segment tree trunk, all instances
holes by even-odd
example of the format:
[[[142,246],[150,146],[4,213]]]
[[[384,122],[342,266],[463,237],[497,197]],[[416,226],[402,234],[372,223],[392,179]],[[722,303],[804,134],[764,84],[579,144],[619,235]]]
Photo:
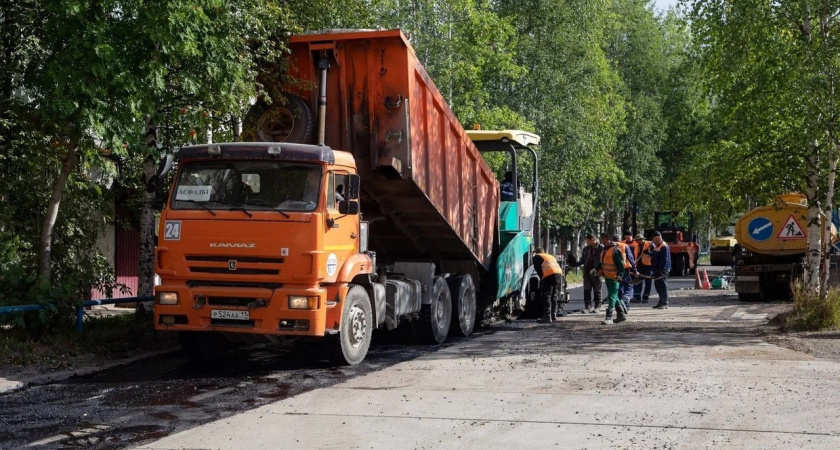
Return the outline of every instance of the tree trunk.
[[[150,153],[144,160],[143,169],[143,181],[144,189],[142,193],[140,209],[140,236],[138,286],[137,296],[152,296],[154,289],[155,212],[152,206],[156,193],[153,182],[157,174],[155,160],[152,155],[157,153],[157,126],[147,119],[146,128],[146,144]],[[141,310],[147,309],[139,302],[136,309]]]
[[[806,158],[808,172],[806,181],[808,206],[807,215],[807,241],[803,284],[806,291],[815,295],[820,293],[820,268],[822,248],[821,243],[821,210],[818,195],[818,148],[815,143],[813,153]]]
[[[43,224],[40,244],[39,265],[39,280],[48,284],[51,282],[51,254],[53,235],[59,209],[67,183],[69,176],[73,169],[76,155],[78,150],[78,139],[73,139],[67,146],[67,152],[64,157],[63,163],[58,177],[55,181],[52,194],[48,204],[46,215]]]
[[[155,191],[147,188],[142,193],[140,217],[140,240],[139,257],[138,296],[149,296],[153,295],[154,285],[154,261],[155,239],[154,229],[155,215],[152,205],[155,195]],[[149,155],[144,161],[143,172],[143,179],[146,186],[153,180],[156,175],[155,159]],[[138,309],[143,307],[138,302]]]
[[[827,294],[830,274],[831,234],[833,213],[833,195],[838,158],[833,154],[829,156],[830,160],[830,165],[827,183],[826,198],[825,220],[823,226],[822,254],[823,262],[821,269],[820,292],[820,298],[825,298]]]

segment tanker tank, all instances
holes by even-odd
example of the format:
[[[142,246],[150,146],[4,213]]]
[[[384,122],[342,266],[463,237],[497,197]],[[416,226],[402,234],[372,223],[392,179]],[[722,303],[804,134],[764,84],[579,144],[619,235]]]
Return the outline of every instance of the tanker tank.
[[[804,195],[797,193],[790,193],[777,196],[774,202],[754,209],[745,214],[736,222],[735,237],[737,241],[734,252],[736,278],[735,287],[740,299],[746,301],[787,300],[791,298],[791,282],[802,275],[807,242],[807,200]],[[837,241],[836,228],[832,225],[832,244]]]

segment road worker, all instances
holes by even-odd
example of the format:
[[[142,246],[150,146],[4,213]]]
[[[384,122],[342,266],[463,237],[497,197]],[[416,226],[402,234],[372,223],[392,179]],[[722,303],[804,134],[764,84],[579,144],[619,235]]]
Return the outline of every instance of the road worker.
[[[633,295],[633,290],[632,279],[633,275],[637,273],[633,252],[629,245],[624,241],[619,241],[618,235],[613,235],[612,239],[616,244],[625,254],[624,261],[624,266],[625,270],[623,276],[623,280],[620,286],[619,293],[619,297],[625,307],[625,310],[629,310],[630,302]]]
[[[604,247],[599,261],[596,266],[596,272],[604,277],[608,292],[606,316],[602,324],[607,325],[611,325],[614,323],[620,323],[626,320],[626,310],[623,303],[619,298],[619,289],[622,282],[625,270],[625,258],[626,252],[619,247],[615,241],[611,240],[609,234],[603,232],[600,237],[601,243]],[[617,311],[617,318],[613,322],[613,310]]]
[[[585,245],[582,251],[580,260],[575,264],[583,268],[583,287],[584,313],[597,313],[601,305],[601,293],[602,279],[597,273],[591,274],[597,263],[600,259],[601,253],[603,249],[603,245],[596,240],[595,236],[591,234],[587,234],[585,238]],[[594,308],[593,305],[593,293],[594,295]]]
[[[500,187],[501,201],[516,201],[516,189],[513,182],[513,174],[511,171],[507,171],[504,176],[504,180],[500,183]]]
[[[539,289],[540,296],[544,309],[544,316],[537,321],[541,323],[549,323],[556,319],[562,314],[560,310],[559,300],[560,290],[562,286],[563,278],[563,271],[561,267],[554,256],[546,253],[543,247],[536,247],[535,254],[532,259],[533,266],[540,278]]]
[[[648,303],[652,284],[651,273],[651,259],[652,247],[651,242],[646,240],[642,234],[637,234],[635,237],[634,255],[637,269],[640,275],[645,276],[642,282],[634,285],[634,303]]]
[[[655,309],[669,309],[668,283],[667,285],[668,274],[671,268],[671,263],[670,250],[668,245],[662,238],[660,232],[655,232],[652,242],[651,269],[654,279],[653,283],[659,298],[658,304],[653,307]]]
[[[637,245],[633,237],[632,233],[628,231],[623,234],[623,242],[631,248],[631,252],[635,255],[636,248],[635,250],[635,248]]]

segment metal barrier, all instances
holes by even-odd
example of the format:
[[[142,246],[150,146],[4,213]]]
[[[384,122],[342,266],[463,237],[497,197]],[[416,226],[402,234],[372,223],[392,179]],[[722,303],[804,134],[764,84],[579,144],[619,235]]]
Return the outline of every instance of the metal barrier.
[[[76,326],[78,331],[82,333],[83,329],[84,307],[99,305],[129,303],[150,302],[154,300],[154,296],[143,296],[141,297],[134,297],[114,299],[109,299],[89,300],[85,301],[78,307],[76,312],[77,320]],[[7,314],[23,312],[36,311],[43,309],[43,305],[20,305],[16,306],[0,306],[0,314]]]

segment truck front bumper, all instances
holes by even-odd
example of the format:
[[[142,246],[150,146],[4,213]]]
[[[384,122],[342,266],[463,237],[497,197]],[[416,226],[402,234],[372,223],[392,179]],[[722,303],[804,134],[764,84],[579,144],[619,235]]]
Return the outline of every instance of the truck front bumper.
[[[275,289],[259,288],[195,287],[180,285],[162,284],[156,287],[154,310],[155,328],[159,330],[184,331],[211,331],[258,334],[306,336],[321,336],[325,334],[327,310],[335,307],[335,302],[328,306],[326,289],[318,287],[284,287]],[[160,293],[177,293],[178,299],[175,305],[159,304]],[[290,297],[309,299],[306,309],[294,309],[290,307]]]

